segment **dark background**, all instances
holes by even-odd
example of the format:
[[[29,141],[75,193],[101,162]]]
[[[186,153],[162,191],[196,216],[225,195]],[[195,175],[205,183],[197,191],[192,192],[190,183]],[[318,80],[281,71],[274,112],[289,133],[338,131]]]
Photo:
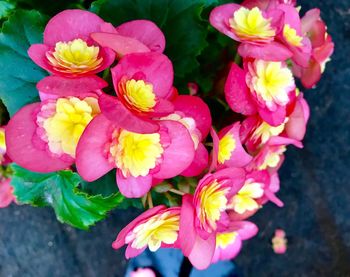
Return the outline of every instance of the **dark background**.
[[[304,10],[319,6],[337,48],[317,89],[304,92],[311,107],[311,116],[306,137],[304,141],[305,149],[299,150],[289,147],[286,160],[281,171],[281,190],[278,196],[286,203],[285,207],[281,209],[269,204],[252,219],[260,228],[259,235],[245,244],[242,252],[234,261],[244,276],[350,276],[350,116],[350,70],[349,66],[350,43],[350,1],[346,0],[298,1]],[[104,221],[99,223],[88,232],[76,230],[57,221],[52,210],[13,205],[9,208],[0,210],[0,276],[118,276],[123,276],[126,263],[122,251],[113,251],[111,244],[118,232],[138,211],[115,211]],[[288,236],[288,249],[286,255],[275,255],[269,243],[276,228],[283,228]]]

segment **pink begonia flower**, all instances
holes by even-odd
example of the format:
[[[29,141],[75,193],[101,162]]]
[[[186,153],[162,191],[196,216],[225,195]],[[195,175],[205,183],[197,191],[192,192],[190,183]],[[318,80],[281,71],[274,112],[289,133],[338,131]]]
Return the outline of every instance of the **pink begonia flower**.
[[[327,28],[324,22],[320,17],[320,9],[312,9],[307,12],[304,16],[301,21],[302,28],[302,32],[308,36],[311,41],[312,51],[311,58],[306,68],[302,68],[296,64],[293,64],[293,71],[296,76],[300,78],[302,83],[305,88],[311,88],[317,84],[321,77],[321,76],[325,69],[326,64],[330,59],[331,55],[333,54],[334,48],[334,44],[331,37],[327,32]]]
[[[185,126],[181,123],[169,120],[163,120],[158,123],[160,127],[158,132],[147,134],[142,134],[131,132],[116,126],[102,114],[95,117],[87,127],[81,138],[77,147],[77,153],[76,164],[79,174],[87,181],[93,181],[101,177],[114,168],[117,168],[116,180],[120,191],[125,197],[136,198],[141,197],[149,191],[152,185],[154,178],[160,180],[174,177],[178,175],[192,163],[195,154],[194,145],[190,134]]]
[[[229,227],[227,231],[220,233],[216,233],[216,246],[214,255],[211,262],[215,263],[219,261],[230,260],[236,257],[239,253],[241,249],[243,240],[247,240],[255,236],[258,232],[258,227],[254,224],[248,221],[238,221],[234,222],[231,222]]]
[[[112,68],[112,76],[117,98],[102,94],[99,98],[99,103],[103,114],[110,120],[120,127],[132,132],[143,133],[153,133],[159,131],[159,124],[152,118],[166,116],[173,112],[174,108],[173,104],[167,99],[173,92],[173,69],[171,61],[164,55],[159,53],[152,52],[146,53],[130,54],[126,55],[121,59],[116,67]]]
[[[181,210],[179,239],[182,251],[185,255],[197,269],[205,269],[210,265],[215,251],[216,239],[217,232],[224,232],[228,227],[230,222],[226,210],[230,197],[238,192],[242,186],[245,178],[245,170],[236,168],[229,168],[218,171],[213,174],[207,174],[200,180],[194,195],[184,195]]]
[[[210,171],[217,168],[232,167],[242,167],[246,165],[251,161],[252,157],[248,154],[246,152],[242,146],[240,139],[240,128],[241,126],[239,122],[237,122],[222,129],[218,134],[212,129],[211,134],[213,141],[212,161],[211,164]]]
[[[211,125],[212,121],[210,112],[209,108],[205,102],[200,98],[196,96],[184,95],[178,95],[173,101],[174,109],[174,113],[173,113],[161,119],[178,121],[183,124],[188,130],[191,135],[194,144],[195,150],[195,156],[191,165],[180,174],[187,177],[198,176],[208,165],[208,152],[203,143],[209,132]]]
[[[1,179],[0,182],[0,208],[4,208],[8,207],[11,203],[15,201],[15,197],[13,194],[13,188],[10,184],[11,180],[9,179]]]
[[[287,241],[285,232],[281,229],[277,229],[276,228],[274,237],[272,239],[272,245],[273,249],[276,254],[285,254],[287,250]]]
[[[270,172],[267,170],[254,170],[247,173],[245,182],[241,189],[234,195],[233,195],[229,201],[228,208],[227,212],[231,220],[237,221],[238,220],[243,220],[251,216],[257,212],[266,202],[270,201],[280,207],[283,207],[283,202],[274,195],[279,191],[279,180],[277,172]]]
[[[45,92],[49,93],[52,86],[56,88],[55,92],[59,94],[66,95],[68,89],[76,90],[77,83],[84,83],[85,87],[80,85],[84,92],[89,92],[97,86],[100,89],[108,85],[105,81],[94,75],[108,68],[115,61],[115,54],[111,49],[97,45],[90,37],[90,33],[100,31],[104,21],[96,15],[90,12],[76,9],[77,10],[65,10],[50,19],[44,30],[43,44],[34,44],[28,49],[28,54],[33,61],[39,66],[57,77],[53,84],[51,78],[44,78],[40,83],[40,89],[45,89]],[[56,85],[57,82],[63,82],[63,85]]]
[[[302,94],[300,93],[296,99],[293,105],[291,113],[288,115],[283,123],[277,126],[272,126],[262,119],[257,115],[249,116],[243,121],[241,129],[241,138],[242,142],[247,148],[250,153],[254,153],[268,141],[271,137],[275,136],[279,136],[286,137],[300,141],[304,138],[306,131],[306,127],[309,117],[309,107]]]
[[[276,35],[280,33],[283,27],[284,12],[279,9],[271,9],[264,11],[256,7],[249,9],[237,4],[224,4],[213,9],[210,15],[210,24],[219,31],[231,38],[241,43],[238,48],[238,52],[243,58],[248,57],[271,61],[284,61],[292,57],[293,53],[281,43],[275,40]],[[254,18],[254,21],[249,21],[249,25],[247,18]]]
[[[79,97],[68,97],[53,99],[49,99],[43,102],[30,104],[19,110],[10,120],[6,128],[6,136],[7,154],[14,162],[27,169],[36,172],[46,173],[65,169],[74,163],[77,145],[81,135],[88,124],[96,115],[100,113],[97,97]]]
[[[118,249],[127,244],[125,255],[127,259],[132,258],[140,254],[148,247],[150,251],[154,252],[163,247],[169,248],[170,247],[178,247],[178,241],[180,224],[180,208],[178,207],[167,208],[162,205],[150,209],[143,213],[122,229],[115,240],[112,245],[113,249]]]
[[[228,104],[233,111],[247,115],[252,115],[259,112],[260,117],[272,126],[277,126],[283,123],[286,117],[286,107],[294,96],[295,92],[295,83],[292,73],[283,62],[268,62],[261,60],[255,60],[251,61],[247,60],[245,64],[245,69],[242,69],[237,65],[233,63],[225,85],[225,96]]]
[[[130,273],[130,277],[156,277],[156,275],[154,271],[150,268],[137,268],[137,269],[133,271]]]
[[[291,144],[301,149],[303,146],[301,142],[294,139],[283,137],[278,136],[274,136],[269,139],[263,146],[256,155],[251,162],[247,167],[248,170],[263,170],[267,169],[271,172],[274,172],[278,170],[282,163],[284,158],[283,154],[286,150],[287,145]]]
[[[91,34],[91,37],[100,45],[114,50],[119,58],[127,54],[133,53],[156,52],[162,53],[165,48],[165,38],[158,26],[151,21],[147,20],[134,20],[122,24],[115,28],[111,24],[107,23],[103,25],[100,32],[95,32]]]

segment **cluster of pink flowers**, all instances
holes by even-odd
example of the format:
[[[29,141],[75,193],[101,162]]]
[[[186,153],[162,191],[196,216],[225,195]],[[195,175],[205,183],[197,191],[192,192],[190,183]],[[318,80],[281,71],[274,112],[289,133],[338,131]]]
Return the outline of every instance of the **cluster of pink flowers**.
[[[236,121],[217,132],[212,125],[212,116],[206,103],[196,94],[198,87],[194,84],[189,84],[191,95],[180,95],[173,85],[173,65],[164,53],[165,39],[161,31],[154,23],[144,20],[131,21],[115,27],[88,11],[66,10],[52,18],[45,28],[43,44],[32,45],[27,53],[33,61],[51,74],[36,85],[42,102],[26,105],[12,117],[6,129],[7,153],[12,160],[28,170],[45,173],[71,168],[73,164],[82,178],[91,183],[116,168],[116,182],[121,193],[128,198],[142,198],[154,187],[175,176],[194,177],[197,183],[194,193],[177,192],[182,195],[182,205],[170,207],[161,205],[148,209],[122,230],[113,244],[115,250],[127,244],[126,258],[135,257],[147,248],[154,252],[161,247],[178,247],[197,269],[203,269],[220,260],[232,259],[239,253],[243,241],[255,236],[259,230],[255,224],[246,220],[269,201],[281,207],[283,203],[276,195],[280,188],[278,170],[283,163],[286,146],[291,144],[301,149],[309,114],[309,108],[302,94],[296,87],[294,76],[298,77],[306,87],[312,87],[319,80],[325,64],[333,50],[333,44],[319,15],[319,10],[311,10],[301,19],[295,1],[271,0],[246,0],[242,5],[226,4],[213,9],[210,16],[212,26],[239,43],[238,52],[243,59],[242,65],[232,63],[224,90],[227,104],[234,112],[246,116],[242,122]],[[96,74],[103,72],[108,75],[110,66],[114,93],[106,93],[107,82]],[[207,138],[210,132],[213,143],[208,143]]]

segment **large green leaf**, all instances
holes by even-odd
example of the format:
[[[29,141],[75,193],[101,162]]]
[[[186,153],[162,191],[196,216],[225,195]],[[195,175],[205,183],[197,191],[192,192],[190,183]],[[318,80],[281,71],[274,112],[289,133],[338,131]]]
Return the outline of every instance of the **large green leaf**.
[[[65,223],[67,223],[77,228],[87,230],[92,225],[106,217],[107,212],[115,208],[123,201],[124,197],[118,192],[106,197],[99,195],[92,196],[79,190],[78,186],[82,181],[79,175],[68,170],[45,174],[35,173],[27,170],[17,165],[13,164],[11,167],[13,171],[13,175],[11,184],[14,188],[14,193],[19,203],[28,204],[41,207],[46,206],[51,206],[54,210],[59,221]]]
[[[166,40],[166,48],[165,52],[173,62],[174,66],[176,81],[176,86],[189,80],[189,76],[192,71],[199,67],[197,57],[207,45],[206,39],[207,31],[206,25],[202,21],[200,16],[206,1],[202,0],[189,1],[187,0],[121,0],[117,1],[113,0],[98,0],[92,4],[91,10],[99,14],[103,19],[116,25],[120,24],[127,21],[137,19],[146,19],[151,20],[157,24],[165,34]]]
[[[47,75],[45,72],[33,63],[26,53],[31,44],[41,42],[43,29],[47,18],[36,11],[25,11],[19,10],[12,14],[9,18],[3,25],[0,35],[0,66],[1,70],[0,79],[0,97],[12,116],[19,108],[38,99],[38,93],[36,89],[36,83]]]

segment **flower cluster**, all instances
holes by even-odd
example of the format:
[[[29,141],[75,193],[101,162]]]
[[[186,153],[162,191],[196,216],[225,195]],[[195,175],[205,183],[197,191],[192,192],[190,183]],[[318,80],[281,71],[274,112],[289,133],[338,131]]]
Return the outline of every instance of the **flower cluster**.
[[[151,197],[150,190],[176,178],[182,180],[182,184],[196,183],[187,190],[170,189],[183,197],[180,205],[150,207],[121,231],[113,244],[115,250],[127,244],[126,258],[135,257],[147,248],[154,252],[161,247],[178,247],[197,269],[203,269],[220,260],[232,259],[239,253],[243,241],[255,236],[259,230],[255,224],[247,220],[269,201],[281,207],[283,203],[276,195],[280,188],[278,170],[282,165],[287,144],[301,148],[309,115],[309,108],[301,92],[296,88],[295,77],[299,77],[306,88],[316,85],[333,50],[333,44],[317,9],[310,11],[301,19],[295,1],[271,0],[245,0],[242,5],[226,4],[213,9],[209,17],[212,26],[238,43],[238,53],[242,58],[241,64],[232,63],[223,89],[227,104],[235,114],[243,114],[243,120],[229,120],[227,126],[218,131],[212,122],[220,115],[210,113],[209,107],[198,95],[198,85],[189,83],[190,95],[179,94],[173,83],[174,75],[172,63],[164,53],[166,37],[152,21],[142,20],[130,21],[116,27],[90,12],[79,10],[66,10],[53,17],[45,27],[43,43],[30,46],[28,54],[37,65],[51,73],[37,84],[41,102],[26,105],[12,117],[6,128],[7,153],[14,162],[31,171],[44,173],[67,169],[76,170],[83,179],[89,182],[95,181],[115,168],[118,190],[127,198]],[[107,88],[110,71],[114,89]]]

